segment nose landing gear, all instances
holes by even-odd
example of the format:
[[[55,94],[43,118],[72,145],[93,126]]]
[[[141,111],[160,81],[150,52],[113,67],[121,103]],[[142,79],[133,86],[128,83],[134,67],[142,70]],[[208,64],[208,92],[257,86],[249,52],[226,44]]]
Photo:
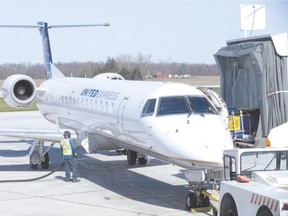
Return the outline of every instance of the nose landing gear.
[[[195,212],[211,212],[209,211],[213,210],[213,216],[217,216],[217,208],[212,205],[210,201],[210,199],[214,201],[219,202],[219,199],[214,196],[206,191],[206,189],[199,189],[197,190],[190,190],[187,195],[186,198],[186,209]]]
[[[221,173],[208,171],[209,170],[187,170],[185,174],[185,177],[189,184],[192,188],[188,193],[186,197],[186,209],[195,212],[209,212],[213,209],[213,215],[216,216],[217,214],[217,209],[211,202],[212,200],[219,203],[218,193],[217,193],[219,188],[217,183],[217,180],[221,179]],[[209,193],[210,189],[214,193]]]

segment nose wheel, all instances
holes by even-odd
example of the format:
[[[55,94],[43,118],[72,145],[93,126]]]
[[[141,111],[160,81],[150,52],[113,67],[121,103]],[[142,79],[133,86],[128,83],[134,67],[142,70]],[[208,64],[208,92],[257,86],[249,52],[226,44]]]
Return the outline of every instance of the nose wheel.
[[[194,212],[210,212],[212,209],[213,211],[213,216],[216,215],[217,215],[217,210],[210,202],[210,198],[216,201],[216,198],[212,195],[208,193],[205,189],[199,189],[195,190],[190,190],[187,195],[186,198],[186,209],[190,211],[191,210]]]
[[[195,192],[193,191],[191,191],[187,194],[186,199],[186,209],[189,210],[193,209],[194,208],[199,208],[197,207],[203,208],[210,207],[210,201],[209,197],[204,195],[205,194],[200,193],[199,195]]]
[[[192,210],[190,209],[196,208],[197,204],[197,197],[195,193],[191,191],[187,194],[186,199],[186,209],[188,210]]]

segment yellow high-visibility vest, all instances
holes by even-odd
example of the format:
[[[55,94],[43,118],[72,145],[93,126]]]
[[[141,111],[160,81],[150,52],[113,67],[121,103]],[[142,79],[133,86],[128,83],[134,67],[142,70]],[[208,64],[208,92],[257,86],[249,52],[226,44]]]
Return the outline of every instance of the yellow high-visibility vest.
[[[72,149],[70,144],[70,140],[68,139],[63,139],[60,144],[62,148],[63,156],[71,156],[72,154]]]

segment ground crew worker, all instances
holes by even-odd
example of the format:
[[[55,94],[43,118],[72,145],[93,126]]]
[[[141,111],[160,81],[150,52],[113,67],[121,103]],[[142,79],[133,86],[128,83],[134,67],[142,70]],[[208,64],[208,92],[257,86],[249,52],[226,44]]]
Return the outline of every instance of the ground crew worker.
[[[73,139],[70,139],[71,135],[72,134],[68,131],[65,131],[63,135],[64,137],[60,144],[63,157],[65,165],[65,169],[66,181],[69,182],[78,182],[76,167],[75,162],[75,157],[77,157],[76,153],[76,149],[75,144]],[[70,172],[72,172],[72,178],[71,180]]]

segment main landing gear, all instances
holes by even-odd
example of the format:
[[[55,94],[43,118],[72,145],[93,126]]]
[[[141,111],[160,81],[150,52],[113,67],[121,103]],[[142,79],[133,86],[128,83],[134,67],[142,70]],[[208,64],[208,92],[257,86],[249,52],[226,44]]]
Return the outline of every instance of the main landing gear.
[[[44,150],[44,141],[42,140],[36,140],[38,141],[34,141],[29,153],[30,161],[30,168],[35,171],[40,163],[43,169],[48,169],[49,167],[49,155],[48,151],[51,149],[54,144],[54,143],[51,144],[49,148],[45,151]]]
[[[143,155],[131,150],[127,150],[127,161],[130,166],[132,166],[136,164],[137,159],[138,159],[138,163],[141,165],[148,165],[148,164],[150,161],[150,157],[148,156]]]

